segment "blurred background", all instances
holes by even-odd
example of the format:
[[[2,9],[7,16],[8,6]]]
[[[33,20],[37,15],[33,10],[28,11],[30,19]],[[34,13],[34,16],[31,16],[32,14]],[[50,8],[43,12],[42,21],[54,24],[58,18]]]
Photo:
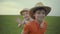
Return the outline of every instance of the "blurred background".
[[[20,34],[23,28],[23,26],[20,28],[18,28],[18,21],[17,23],[16,18],[19,17],[19,18],[24,19],[22,16],[21,17],[19,13],[22,9],[26,8],[30,8],[29,9],[35,6],[36,3],[41,2],[45,4],[43,5],[49,6],[53,9],[51,11],[48,15],[48,16],[45,17],[45,19],[47,23],[48,26],[47,27],[45,34],[60,34],[60,0],[0,0],[0,34]]]
[[[48,16],[60,16],[60,0],[0,0],[0,15],[19,15],[19,12],[24,8],[29,8],[29,9],[35,6],[36,3],[41,2],[45,5],[48,6],[50,6],[52,9]]]

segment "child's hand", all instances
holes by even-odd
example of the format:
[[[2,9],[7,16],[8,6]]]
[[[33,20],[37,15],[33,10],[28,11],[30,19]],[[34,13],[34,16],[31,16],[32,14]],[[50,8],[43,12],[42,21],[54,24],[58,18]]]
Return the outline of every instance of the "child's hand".
[[[22,20],[19,18],[17,18],[17,22],[20,24],[22,24]]]
[[[18,24],[19,29],[22,25],[23,24]]]

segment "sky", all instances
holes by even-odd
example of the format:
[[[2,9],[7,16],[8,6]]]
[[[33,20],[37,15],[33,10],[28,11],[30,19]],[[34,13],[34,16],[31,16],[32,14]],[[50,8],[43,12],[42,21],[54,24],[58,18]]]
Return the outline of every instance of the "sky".
[[[41,2],[46,6],[50,6],[52,9],[50,13],[49,12],[48,16],[60,16],[60,0],[0,0],[0,15],[19,15],[19,13],[22,9],[26,8],[30,8],[29,9],[35,6],[36,3]]]

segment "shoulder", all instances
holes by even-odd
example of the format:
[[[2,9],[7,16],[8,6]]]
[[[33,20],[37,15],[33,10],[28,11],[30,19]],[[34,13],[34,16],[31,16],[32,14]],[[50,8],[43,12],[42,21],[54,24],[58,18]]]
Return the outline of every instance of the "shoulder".
[[[28,26],[32,26],[33,25],[35,21],[33,20],[31,21],[27,24],[25,25]]]
[[[29,25],[31,25],[35,23],[35,21],[33,20],[29,22]]]

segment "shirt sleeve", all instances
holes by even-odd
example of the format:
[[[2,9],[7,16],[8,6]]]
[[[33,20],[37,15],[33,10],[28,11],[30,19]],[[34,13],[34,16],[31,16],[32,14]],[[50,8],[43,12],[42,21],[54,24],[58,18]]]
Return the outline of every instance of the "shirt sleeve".
[[[24,28],[24,34],[29,34],[30,30],[30,26],[28,25],[27,24]]]

